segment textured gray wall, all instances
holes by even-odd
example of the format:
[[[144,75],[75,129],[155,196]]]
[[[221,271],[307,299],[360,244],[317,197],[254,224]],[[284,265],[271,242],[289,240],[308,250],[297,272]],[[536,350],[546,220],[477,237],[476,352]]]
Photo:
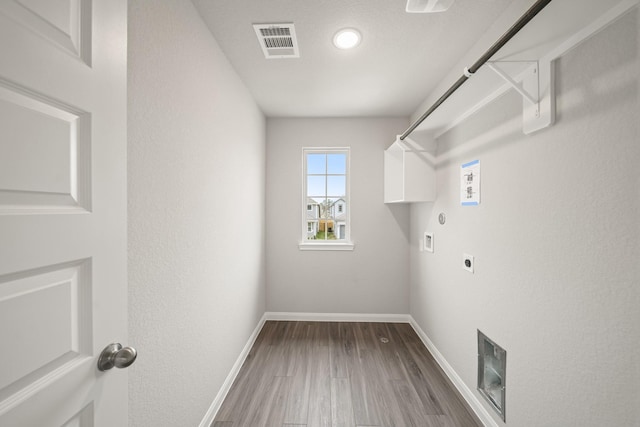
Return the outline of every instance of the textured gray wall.
[[[383,152],[408,125],[407,120],[398,118],[350,119],[267,119],[267,304],[269,312],[408,314],[409,257],[408,246],[409,212],[408,206],[397,205],[391,206],[383,204]],[[351,147],[351,204],[352,238],[355,244],[354,251],[300,251],[297,244],[301,241],[302,195],[302,147]]]
[[[129,300],[130,341],[139,351],[139,359],[130,369],[130,426],[195,426],[200,423],[265,310],[264,249],[264,177],[265,169],[264,118],[189,0],[173,1],[136,0],[129,3],[129,167]]]
[[[639,187],[640,142],[638,132],[640,54],[638,39],[638,8],[557,60],[557,124],[527,137],[521,133],[521,97],[511,91],[438,139],[438,197],[435,203],[414,205],[411,210],[411,314],[466,385],[476,393],[476,328],[507,349],[507,422],[511,427],[636,426],[640,420],[639,365],[637,355],[640,350],[640,262]],[[481,161],[481,206],[461,208],[459,196],[460,164],[477,159]],[[417,238],[424,231],[434,231],[435,253],[419,252]],[[462,253],[475,255],[475,275],[462,270]],[[448,222],[442,226],[437,219],[439,212],[446,212]]]

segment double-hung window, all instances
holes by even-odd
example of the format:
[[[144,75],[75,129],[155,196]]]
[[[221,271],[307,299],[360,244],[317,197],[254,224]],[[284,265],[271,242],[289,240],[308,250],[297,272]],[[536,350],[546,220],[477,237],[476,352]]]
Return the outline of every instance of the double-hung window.
[[[302,223],[302,239],[299,247],[303,250],[353,250],[350,234],[349,164],[350,148],[303,148],[303,191],[302,210],[303,214]]]

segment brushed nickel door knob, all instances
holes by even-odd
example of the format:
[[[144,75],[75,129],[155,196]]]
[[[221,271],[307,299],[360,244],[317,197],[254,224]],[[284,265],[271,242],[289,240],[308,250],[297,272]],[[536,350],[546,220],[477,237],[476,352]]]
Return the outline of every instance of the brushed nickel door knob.
[[[98,370],[105,371],[112,369],[113,367],[120,368],[125,368],[131,365],[136,360],[137,354],[136,350],[131,347],[124,347],[119,343],[111,343],[102,352],[98,360]]]

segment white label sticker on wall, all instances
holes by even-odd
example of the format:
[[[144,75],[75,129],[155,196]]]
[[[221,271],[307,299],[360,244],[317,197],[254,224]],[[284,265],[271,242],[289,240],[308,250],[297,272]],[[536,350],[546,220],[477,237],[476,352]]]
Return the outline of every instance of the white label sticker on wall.
[[[461,204],[464,206],[475,206],[480,204],[480,164],[479,160],[475,160],[464,164],[461,167],[460,196]]]

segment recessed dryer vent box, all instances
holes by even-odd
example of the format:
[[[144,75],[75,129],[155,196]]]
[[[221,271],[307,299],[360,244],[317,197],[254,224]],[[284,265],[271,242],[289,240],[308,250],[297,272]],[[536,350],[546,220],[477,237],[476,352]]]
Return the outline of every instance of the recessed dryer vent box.
[[[503,421],[505,421],[505,403],[506,385],[505,381],[506,367],[506,351],[478,330],[478,377],[477,388],[480,393],[490,404],[497,413],[501,416]]]

